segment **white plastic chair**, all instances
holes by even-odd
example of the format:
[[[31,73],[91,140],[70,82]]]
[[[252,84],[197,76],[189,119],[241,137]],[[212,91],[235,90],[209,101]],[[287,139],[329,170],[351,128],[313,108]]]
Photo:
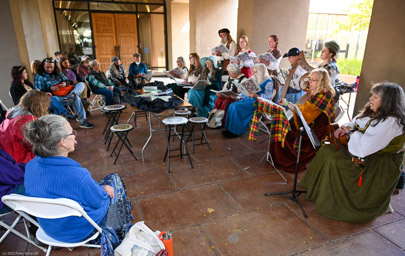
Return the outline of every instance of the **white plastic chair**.
[[[78,203],[72,200],[64,198],[54,199],[31,197],[15,194],[2,196],[2,201],[8,206],[22,216],[39,227],[36,234],[37,239],[41,242],[49,246],[46,252],[46,256],[50,255],[53,246],[60,247],[66,247],[70,248],[82,246],[100,248],[100,245],[88,244],[88,242],[97,238],[102,233],[102,229],[92,220]],[[84,217],[97,231],[95,234],[80,242],[68,243],[56,240],[47,235],[35,220],[28,216],[27,214],[46,219],[57,219],[71,216]]]
[[[11,225],[8,225],[8,224],[4,222],[4,218],[8,215],[13,214],[15,213],[11,211],[6,213],[0,214],[0,218],[3,220],[0,220],[0,226],[1,226],[6,229],[6,232],[2,235],[0,239],[0,243],[2,243],[5,239],[10,233],[10,232],[14,234],[28,242],[46,252],[46,249],[42,247],[37,245],[31,238],[30,235],[26,221],[23,217],[23,216],[18,214]],[[22,219],[24,224],[25,230],[27,235],[25,235],[16,230],[15,227],[20,221]]]
[[[8,111],[8,110],[7,106],[3,103],[1,99],[0,100],[0,105],[4,110]]]

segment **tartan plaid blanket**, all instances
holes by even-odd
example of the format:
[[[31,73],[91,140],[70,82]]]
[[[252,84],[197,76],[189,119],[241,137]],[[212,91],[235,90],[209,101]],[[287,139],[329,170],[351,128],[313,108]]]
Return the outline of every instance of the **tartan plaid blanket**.
[[[271,142],[281,142],[282,147],[284,147],[285,138],[290,128],[289,122],[284,112],[284,110],[279,107],[260,100],[257,100],[254,106],[255,107],[255,111],[252,119],[252,123],[249,135],[249,141],[256,141],[258,136],[259,128],[259,114],[264,113],[271,115],[271,126],[270,130],[271,134]]]
[[[315,107],[324,113],[328,118],[331,123],[334,121],[335,117],[335,112],[333,95],[328,91],[324,92],[320,92],[312,96],[311,97],[308,101]]]

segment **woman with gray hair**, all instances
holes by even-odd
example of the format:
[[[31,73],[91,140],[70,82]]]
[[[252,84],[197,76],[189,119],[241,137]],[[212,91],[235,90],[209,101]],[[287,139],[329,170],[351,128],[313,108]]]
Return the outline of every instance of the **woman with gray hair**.
[[[252,119],[254,111],[254,106],[253,106],[256,101],[257,96],[259,96],[269,100],[272,100],[275,95],[275,90],[273,90],[273,80],[269,77],[266,66],[262,63],[254,64],[253,71],[253,75],[259,85],[261,89],[257,94],[251,93],[249,96],[241,95],[242,99],[234,103],[230,104],[226,118],[225,126],[226,130],[222,132],[223,135],[230,138],[239,136],[244,134],[249,125],[249,121]]]
[[[67,198],[78,202],[90,217],[94,221],[104,230],[97,242],[102,244],[101,255],[112,255],[114,248],[118,246],[132,225],[131,221],[133,217],[131,213],[132,205],[127,195],[123,182],[117,174],[110,174],[99,183],[92,178],[90,172],[67,155],[75,150],[77,133],[63,117],[52,115],[46,115],[28,124],[25,130],[25,138],[32,146],[35,158],[28,163],[26,167],[24,184],[27,196],[46,198]],[[54,239],[65,242],[76,242],[84,240],[94,232],[94,227],[82,218],[73,216],[59,219],[46,219],[38,218],[38,222],[45,233]]]
[[[231,94],[228,95],[223,92],[231,91],[238,94],[238,90],[236,84],[238,84],[246,80],[247,79],[244,73],[241,72],[241,69],[238,64],[234,63],[232,63],[227,66],[227,69],[229,76],[228,80],[224,85],[221,91],[223,93],[217,93],[217,98],[215,101],[214,109],[224,110],[224,117],[222,120],[222,126],[224,126],[226,121],[226,115],[230,104],[238,100],[237,98],[238,97]]]
[[[99,94],[104,96],[105,97],[106,105],[111,105],[115,103],[119,103],[122,101],[120,100],[122,93],[121,95],[121,90],[117,87],[115,87],[113,83],[108,79],[107,78],[104,73],[100,68],[100,63],[95,59],[90,62],[91,71],[88,78],[90,86],[94,94]],[[118,96],[114,103],[114,94]]]

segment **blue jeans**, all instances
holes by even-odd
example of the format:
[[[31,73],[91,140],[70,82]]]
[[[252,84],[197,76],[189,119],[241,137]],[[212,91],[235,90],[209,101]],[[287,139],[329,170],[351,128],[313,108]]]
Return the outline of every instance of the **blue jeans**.
[[[59,101],[57,96],[52,96],[50,99],[50,104],[49,111],[55,113],[53,114],[65,116],[69,113],[68,112],[64,105]]]
[[[56,96],[59,102],[62,103],[63,103],[64,98],[68,97],[72,94],[75,93],[75,101],[72,105],[73,108],[75,112],[78,117],[80,123],[83,123],[86,119],[86,113],[81,101],[80,96],[80,95],[83,91],[85,88],[85,84],[81,82],[75,85],[73,90],[70,92],[68,96],[64,97]]]
[[[119,93],[117,94],[121,95],[121,91],[118,87],[114,87],[112,91],[107,88],[96,88],[93,91],[94,94],[99,94],[104,96],[105,98],[106,105],[110,105],[114,104],[113,99],[114,92],[115,93]]]

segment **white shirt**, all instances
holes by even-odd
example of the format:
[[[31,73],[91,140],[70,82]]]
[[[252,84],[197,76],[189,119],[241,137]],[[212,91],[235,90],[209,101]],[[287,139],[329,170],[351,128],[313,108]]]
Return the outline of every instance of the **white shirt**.
[[[363,158],[364,157],[373,154],[386,147],[390,143],[392,139],[402,134],[403,134],[403,127],[397,123],[397,118],[393,117],[387,117],[386,121],[380,121],[376,126],[372,126],[378,122],[376,120],[372,121],[370,125],[366,130],[364,134],[357,131],[352,134],[348,143],[349,152],[355,156]],[[360,118],[359,119],[357,115],[352,122],[344,124],[344,126],[350,126],[353,130],[355,122],[360,128],[364,128],[370,119],[369,117]]]
[[[308,72],[304,69],[299,65],[298,64],[297,68],[296,68],[291,80],[292,81],[294,86],[293,88],[297,90],[301,90],[299,82],[302,76]],[[288,69],[290,71],[292,67],[291,64]]]
[[[217,56],[220,61],[224,60],[225,59],[229,59],[229,56],[234,56],[236,52],[237,48],[237,46],[235,42],[236,41],[232,41],[229,46],[229,52],[226,52],[222,53],[222,56]],[[223,44],[226,48],[227,42],[224,44]]]

